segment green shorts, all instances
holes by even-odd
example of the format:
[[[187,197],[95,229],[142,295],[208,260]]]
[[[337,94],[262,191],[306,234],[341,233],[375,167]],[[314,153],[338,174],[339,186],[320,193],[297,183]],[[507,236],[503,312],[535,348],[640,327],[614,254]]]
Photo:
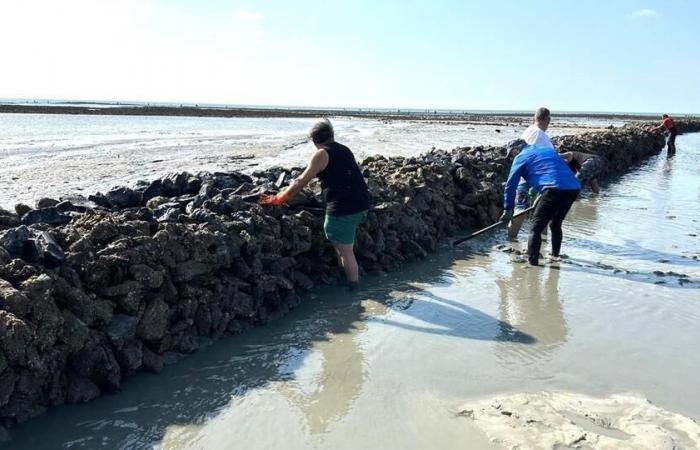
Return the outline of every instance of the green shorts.
[[[354,243],[357,227],[367,218],[367,211],[363,211],[358,213],[338,216],[325,214],[324,230],[327,238],[333,243],[343,245],[350,245]]]

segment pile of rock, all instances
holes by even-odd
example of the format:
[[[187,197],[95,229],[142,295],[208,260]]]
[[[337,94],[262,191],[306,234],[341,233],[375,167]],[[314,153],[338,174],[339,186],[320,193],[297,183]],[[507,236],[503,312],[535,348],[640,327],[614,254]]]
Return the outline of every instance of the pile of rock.
[[[339,275],[333,252],[323,235],[323,205],[314,186],[307,188],[290,206],[263,208],[254,202],[259,193],[277,189],[300,170],[273,169],[250,176],[239,173],[179,173],[133,187],[121,187],[85,198],[43,199],[34,208],[17,204],[16,213],[0,210],[0,272],[0,425],[9,426],[25,420],[53,405],[89,401],[104,392],[117,391],[124,376],[143,370],[158,372],[169,357],[194,352],[205,338],[216,338],[280,316],[299,303],[301,294],[319,283],[333,283]],[[502,191],[509,164],[503,147],[477,147],[433,152],[414,158],[371,157],[361,163],[375,205],[358,234],[358,253],[361,266],[368,271],[388,271],[435,250],[440,240],[461,230],[491,223],[500,216]],[[633,127],[557,139],[562,149],[594,152],[607,158],[611,170],[621,170],[661,149],[664,139]]]

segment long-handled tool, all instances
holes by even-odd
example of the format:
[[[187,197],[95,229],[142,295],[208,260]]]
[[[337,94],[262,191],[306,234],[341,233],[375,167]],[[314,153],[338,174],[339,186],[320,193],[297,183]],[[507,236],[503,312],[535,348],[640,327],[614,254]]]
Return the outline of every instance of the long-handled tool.
[[[502,225],[507,224],[508,221],[500,221],[487,227],[477,231],[465,237],[459,239],[453,242],[453,246],[456,246],[464,242],[493,229],[497,228]],[[516,218],[523,215],[528,213],[536,207],[537,202],[536,200],[534,205],[528,208],[515,214],[512,218]]]

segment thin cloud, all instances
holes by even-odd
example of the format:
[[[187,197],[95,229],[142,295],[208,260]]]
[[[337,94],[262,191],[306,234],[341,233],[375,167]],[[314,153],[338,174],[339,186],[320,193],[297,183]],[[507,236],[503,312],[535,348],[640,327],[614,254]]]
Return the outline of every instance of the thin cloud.
[[[658,16],[658,13],[654,10],[644,8],[646,9],[641,9],[634,12],[628,15],[629,20],[630,19],[635,19],[652,18]]]
[[[233,18],[234,22],[241,24],[259,24],[265,18],[264,13],[260,11],[244,10],[240,10],[233,13]]]

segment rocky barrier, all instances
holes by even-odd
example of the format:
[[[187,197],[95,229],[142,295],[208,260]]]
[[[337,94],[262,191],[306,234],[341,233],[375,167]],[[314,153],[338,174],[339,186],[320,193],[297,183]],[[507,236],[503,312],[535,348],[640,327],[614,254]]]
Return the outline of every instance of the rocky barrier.
[[[159,372],[165,363],[196,350],[205,340],[241,332],[245,328],[277,318],[299,303],[301,294],[320,283],[333,283],[340,277],[334,254],[323,234],[323,209],[316,185],[306,189],[286,207],[262,208],[254,202],[258,193],[276,190],[301,171],[280,168],[247,175],[239,173],[175,174],[130,188],[121,187],[85,198],[41,199],[34,208],[19,203],[15,212],[0,211],[0,315],[0,425],[8,427],[24,421],[54,405],[89,401],[103,393],[117,391],[124,377],[140,371]],[[414,158],[372,156],[361,163],[375,205],[358,234],[357,251],[360,264],[368,272],[388,271],[433,252],[444,237],[496,221],[501,213],[502,188],[509,166],[503,147],[475,147],[433,152]],[[561,150],[579,150],[602,155],[612,173],[622,171],[663,148],[663,138],[635,126],[554,139]]]
[[[676,120],[675,122],[681,134],[682,133],[687,133],[700,132],[700,120]]]

